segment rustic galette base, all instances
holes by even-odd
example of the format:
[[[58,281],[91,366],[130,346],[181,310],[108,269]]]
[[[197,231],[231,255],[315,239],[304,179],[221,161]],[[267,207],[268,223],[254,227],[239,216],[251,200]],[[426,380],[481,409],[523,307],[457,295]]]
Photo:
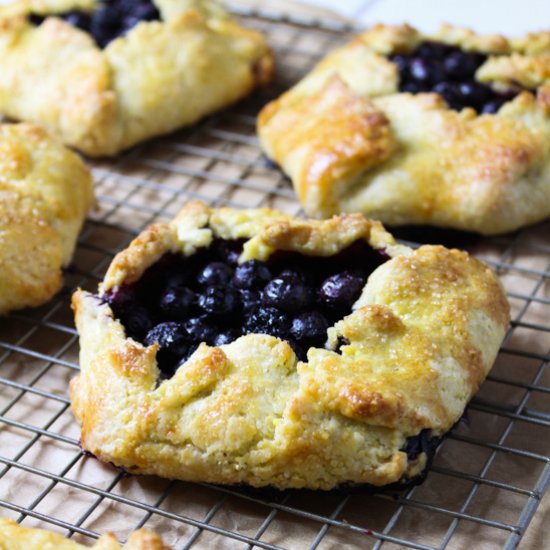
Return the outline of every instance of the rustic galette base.
[[[464,252],[427,245],[415,250],[397,244],[381,225],[358,214],[338,216],[326,221],[301,220],[270,210],[211,209],[199,202],[188,204],[171,223],[152,225],[113,260],[97,295],[79,291],[72,297],[81,344],[81,373],[71,384],[73,412],[82,425],[81,446],[101,459],[133,472],[187,480],[284,488],[329,489],[349,483],[382,486],[412,478],[424,470],[428,456],[416,438],[438,438],[453,426],[492,365],[509,320],[509,309],[502,287],[490,270]],[[202,344],[166,377],[161,375],[159,352],[174,343],[172,336],[144,345],[142,336],[129,337],[125,325],[115,317],[108,301],[119,293],[136,287],[146,272],[172,253],[191,259],[219,240],[243,242],[238,264],[253,260],[269,263],[284,254],[300,254],[304,262],[333,257],[360,241],[387,260],[373,271],[349,313],[328,327],[325,345],[310,346],[301,362],[286,339],[252,330],[223,345]],[[227,313],[206,310],[200,296],[198,304],[206,318]],[[260,293],[261,307],[272,298],[267,285]],[[291,316],[292,306],[277,301],[282,312]],[[185,328],[184,320],[171,323]]]

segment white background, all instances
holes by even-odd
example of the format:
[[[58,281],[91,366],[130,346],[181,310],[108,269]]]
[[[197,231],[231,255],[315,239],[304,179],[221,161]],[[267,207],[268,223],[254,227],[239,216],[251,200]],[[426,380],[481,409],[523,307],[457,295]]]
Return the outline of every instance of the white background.
[[[537,30],[550,30],[550,0],[378,0],[304,0],[311,4],[330,8],[363,24],[367,25],[378,22],[391,23],[407,22],[424,31],[432,31],[445,22],[468,27],[478,31],[515,35]]]
[[[468,27],[480,32],[488,32],[515,35],[537,30],[550,30],[550,0],[344,0],[302,0],[296,3],[309,4],[332,9],[344,16],[352,18],[359,24],[368,25],[378,22],[391,23],[407,22],[423,31],[432,31],[445,22]],[[269,1],[270,9],[276,9],[278,1]],[[0,0],[0,4],[8,3],[12,0]],[[285,2],[281,2],[282,9],[289,5]]]

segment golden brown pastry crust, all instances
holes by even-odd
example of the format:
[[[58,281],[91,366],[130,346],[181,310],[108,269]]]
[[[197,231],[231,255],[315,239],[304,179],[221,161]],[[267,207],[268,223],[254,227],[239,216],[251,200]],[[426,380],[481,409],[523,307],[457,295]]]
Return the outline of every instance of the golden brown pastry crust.
[[[27,528],[21,526],[13,520],[0,518],[0,550],[85,550],[89,548],[96,550],[147,550],[171,550],[168,546],[164,545],[160,537],[143,529],[138,530],[131,534],[126,544],[120,545],[113,533],[106,533],[91,547],[82,545],[65,538],[60,534],[41,529]]]
[[[91,174],[80,158],[56,140],[48,136],[45,131],[27,124],[1,124],[0,129],[0,315],[15,309],[40,305],[47,301],[60,289],[62,282],[61,268],[69,264],[81,226],[93,200],[93,191]]]
[[[331,256],[361,238],[392,258],[372,274],[353,312],[327,331],[332,350],[341,335],[349,341],[339,352],[310,347],[307,362],[299,362],[287,342],[266,334],[249,334],[219,348],[202,344],[172,378],[157,385],[156,344],[147,348],[126,336],[123,327],[100,297],[78,290],[72,299],[81,346],[81,374],[71,382],[72,409],[82,427],[81,446],[100,458],[134,472],[195,481],[289,488],[329,489],[346,482],[385,485],[417,474],[425,466],[425,454],[411,461],[402,450],[407,438],[429,428],[435,436],[445,433],[456,422],[492,364],[509,321],[509,308],[501,285],[488,268],[463,252],[427,245],[415,251],[396,243],[380,224],[357,214],[347,214],[323,221],[301,220],[268,209],[254,210],[211,209],[199,202],[189,203],[171,223],[153,225],[115,257],[100,288],[100,293],[139,279],[145,269],[169,251],[190,255],[198,248],[208,246],[214,237],[247,239],[240,260],[267,259],[275,250],[288,250],[315,256]]]
[[[479,35],[464,29],[444,25],[434,36],[424,36],[411,27],[377,25],[327,56],[302,81],[263,109],[258,119],[258,131],[263,149],[290,176],[300,200],[310,215],[325,217],[342,212],[360,212],[389,224],[430,224],[492,234],[508,231],[540,220],[550,215],[550,33],[534,33],[515,40],[496,35]],[[397,67],[386,58],[387,54],[411,51],[426,38],[489,54],[489,59],[477,70],[476,79],[500,86],[515,83],[529,89],[501,107],[497,114],[479,116],[470,108],[457,112],[449,109],[442,97],[432,93],[416,94],[398,93]]]
[[[143,22],[101,50],[89,34],[55,17],[49,17],[37,28],[27,22],[26,15],[31,12],[42,14],[59,13],[76,8],[91,9],[98,1],[70,0],[20,0],[0,9],[0,112],[11,118],[35,122],[61,138],[64,142],[91,156],[113,155],[151,137],[167,133],[189,124],[240,99],[271,78],[273,58],[263,38],[258,32],[243,28],[231,19],[213,0],[158,0],[154,2],[161,12],[163,21]]]

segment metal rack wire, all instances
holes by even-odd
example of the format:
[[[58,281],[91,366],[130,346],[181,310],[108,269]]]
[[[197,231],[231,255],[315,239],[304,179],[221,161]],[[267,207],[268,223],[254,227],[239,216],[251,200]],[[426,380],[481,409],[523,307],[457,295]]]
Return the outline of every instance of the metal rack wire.
[[[157,532],[176,548],[329,548],[340,546],[383,549],[403,547],[423,549],[462,548],[475,540],[478,548],[516,548],[535,514],[550,481],[550,375],[547,366],[550,356],[550,224],[546,223],[503,237],[468,243],[468,249],[492,265],[501,276],[513,308],[513,322],[493,371],[469,408],[469,422],[458,426],[441,446],[426,483],[398,494],[321,494],[295,493],[267,494],[126,475],[85,455],[78,446],[79,433],[69,409],[68,382],[78,369],[78,344],[70,309],[70,295],[75,286],[94,289],[115,253],[150,222],[171,218],[188,199],[199,198],[213,204],[254,207],[268,205],[290,213],[301,213],[288,180],[264,161],[254,136],[255,116],[260,106],[306,72],[325,51],[344,39],[345,25],[241,10],[245,23],[265,31],[280,61],[275,86],[234,107],[174,135],[138,147],[110,163],[97,163],[94,168],[99,205],[82,232],[73,265],[67,272],[65,290],[43,308],[23,311],[0,320],[0,506],[2,514],[32,526],[48,527],[85,542],[112,528],[121,538],[142,525]]]

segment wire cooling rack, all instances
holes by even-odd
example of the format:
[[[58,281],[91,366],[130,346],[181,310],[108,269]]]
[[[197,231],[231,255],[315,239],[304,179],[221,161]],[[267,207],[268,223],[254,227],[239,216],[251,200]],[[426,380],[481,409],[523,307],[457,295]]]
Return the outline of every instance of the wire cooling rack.
[[[23,311],[0,320],[0,512],[29,526],[47,527],[86,543],[108,530],[115,530],[122,541],[132,530],[144,526],[159,533],[175,548],[332,548],[336,547],[441,549],[446,548],[515,548],[521,541],[531,548],[548,547],[540,517],[546,502],[537,510],[550,481],[550,375],[547,366],[550,355],[550,226],[547,222],[500,238],[465,240],[466,248],[492,265],[502,278],[512,305],[513,322],[491,374],[468,408],[468,421],[461,423],[441,445],[425,484],[396,494],[253,493],[233,488],[168,481],[149,477],[131,477],[82,453],[78,445],[79,430],[69,411],[68,382],[78,371],[78,343],[70,309],[70,294],[76,286],[94,290],[115,253],[150,222],[171,218],[188,199],[199,198],[211,204],[241,207],[271,206],[293,214],[301,213],[289,182],[262,158],[254,133],[255,116],[261,106],[305,73],[322,54],[344,40],[347,29],[338,23],[283,18],[273,13],[242,12],[244,22],[265,32],[276,53],[279,71],[275,85],[234,107],[181,132],[134,149],[113,162],[94,164],[98,205],[83,229],[72,267],[66,272],[66,289],[43,308]],[[523,537],[533,517],[536,525]],[[437,239],[443,233],[435,231],[429,237]]]

